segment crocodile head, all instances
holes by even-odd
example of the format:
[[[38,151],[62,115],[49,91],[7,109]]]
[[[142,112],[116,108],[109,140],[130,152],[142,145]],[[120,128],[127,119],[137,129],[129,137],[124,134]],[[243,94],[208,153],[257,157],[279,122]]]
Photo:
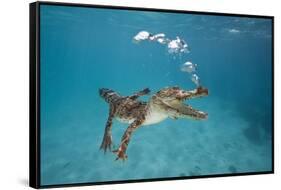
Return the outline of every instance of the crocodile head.
[[[170,117],[175,119],[178,118],[182,118],[203,119],[207,119],[208,114],[202,111],[194,109],[194,108],[189,105],[185,104],[184,102],[189,99],[194,98],[206,96],[208,95],[208,89],[201,87],[199,87],[193,90],[187,91],[183,90],[178,87],[169,87],[162,89],[155,94],[152,98],[149,105],[153,106],[153,109],[158,111],[164,113]]]

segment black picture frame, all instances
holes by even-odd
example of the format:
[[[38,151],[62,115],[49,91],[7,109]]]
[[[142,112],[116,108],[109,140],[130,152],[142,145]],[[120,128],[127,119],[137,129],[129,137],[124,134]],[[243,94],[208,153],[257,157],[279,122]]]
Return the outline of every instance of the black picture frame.
[[[253,15],[210,12],[205,12],[181,10],[174,10],[150,8],[132,7],[117,6],[84,4],[51,2],[40,1],[40,2],[29,3],[29,36],[30,42],[29,53],[30,64],[29,87],[30,85],[29,94],[29,119],[30,123],[29,130],[29,183],[30,187],[37,188],[67,187],[76,186],[96,185],[107,184],[133,183],[138,182],[167,181],[165,180],[179,180],[199,178],[224,177],[231,176],[256,175],[259,174],[274,174],[274,16]],[[41,185],[40,180],[40,5],[47,5],[66,6],[79,7],[102,8],[108,9],[129,10],[142,11],[165,12],[190,14],[211,15],[256,18],[263,18],[270,19],[272,23],[272,58],[271,62],[272,66],[272,132],[272,171],[226,174],[206,175],[194,176],[174,177],[164,178],[142,179],[137,180],[115,181],[94,182],[88,183],[77,183],[53,185]]]

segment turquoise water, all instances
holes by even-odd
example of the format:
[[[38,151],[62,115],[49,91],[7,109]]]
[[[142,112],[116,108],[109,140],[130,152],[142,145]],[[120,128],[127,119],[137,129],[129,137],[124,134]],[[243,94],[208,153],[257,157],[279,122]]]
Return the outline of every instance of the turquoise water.
[[[40,60],[41,68],[41,185],[63,184],[138,179],[157,178],[268,171],[272,169],[271,147],[272,133],[271,129],[272,123],[272,41],[271,20],[268,19],[164,13],[57,6],[41,5],[41,56]],[[184,119],[174,120],[169,119],[157,124],[140,128],[134,134],[127,150],[128,158],[127,162],[115,161],[115,155],[111,153],[104,153],[98,149],[102,140],[109,109],[107,103],[99,97],[98,89],[103,87],[112,89],[123,95],[129,95],[148,86],[153,93],[164,87],[177,85],[184,89],[189,90],[196,88],[188,73],[180,71],[180,67],[186,60],[197,64],[197,72],[203,86],[209,89],[210,96],[189,101],[192,106],[208,113],[208,120],[198,121]],[[169,54],[165,45],[147,41],[136,44],[132,40],[135,35],[144,29],[154,34],[165,33],[170,39],[178,36],[186,41],[190,48],[190,53],[182,54]],[[116,148],[119,144],[121,137],[128,125],[113,120],[113,140]],[[148,96],[141,99],[147,100]]]

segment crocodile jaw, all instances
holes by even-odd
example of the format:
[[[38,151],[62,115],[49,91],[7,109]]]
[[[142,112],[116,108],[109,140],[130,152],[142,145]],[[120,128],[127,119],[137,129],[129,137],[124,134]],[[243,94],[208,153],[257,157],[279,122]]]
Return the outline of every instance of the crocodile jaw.
[[[171,108],[167,113],[170,117],[175,118],[188,118],[192,119],[199,120],[207,119],[208,115],[208,114],[202,111],[198,110],[197,110],[193,108],[189,105],[186,105],[182,102],[180,101],[177,103],[168,104],[170,107]]]
[[[180,118],[189,118],[197,120],[207,119],[208,114],[201,111],[195,109],[189,105],[185,104],[184,105],[184,101],[192,98],[198,98],[203,97],[208,95],[208,89],[201,87],[199,87],[193,90],[187,91],[183,90],[178,87],[172,87],[168,88],[165,88],[159,91],[157,94],[152,97],[150,104],[158,108],[157,111],[160,112],[164,113],[170,117],[175,119]]]

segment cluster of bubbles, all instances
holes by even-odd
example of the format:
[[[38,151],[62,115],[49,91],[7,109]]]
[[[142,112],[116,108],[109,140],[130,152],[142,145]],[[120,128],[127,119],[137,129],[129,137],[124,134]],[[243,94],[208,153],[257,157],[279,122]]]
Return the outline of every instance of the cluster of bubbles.
[[[133,37],[133,42],[138,43],[145,40],[157,42],[163,45],[167,45],[168,51],[171,54],[176,54],[189,53],[189,47],[187,43],[182,39],[177,36],[176,39],[170,40],[172,39],[167,38],[165,34],[163,33],[159,33],[154,35],[146,31],[140,31],[138,34]],[[191,80],[198,88],[200,85],[200,79],[196,73],[196,71],[197,65],[189,61],[188,61],[181,65],[180,69],[182,72],[186,72],[190,74],[191,76]]]
[[[166,37],[167,36],[163,33],[156,34],[154,35],[146,31],[140,31],[136,36],[135,35],[133,39],[135,43],[138,43],[145,40],[158,42],[159,43],[165,45],[167,45],[168,51],[170,53],[187,53],[189,52],[187,43],[182,39],[180,39],[177,35],[176,39],[172,40]]]
[[[182,68],[180,68],[182,72],[187,72],[191,74],[191,79],[194,84],[196,84],[197,87],[200,86],[200,79],[196,73],[196,70],[197,64],[192,64],[194,63],[187,61],[189,62],[184,63],[181,67]]]

